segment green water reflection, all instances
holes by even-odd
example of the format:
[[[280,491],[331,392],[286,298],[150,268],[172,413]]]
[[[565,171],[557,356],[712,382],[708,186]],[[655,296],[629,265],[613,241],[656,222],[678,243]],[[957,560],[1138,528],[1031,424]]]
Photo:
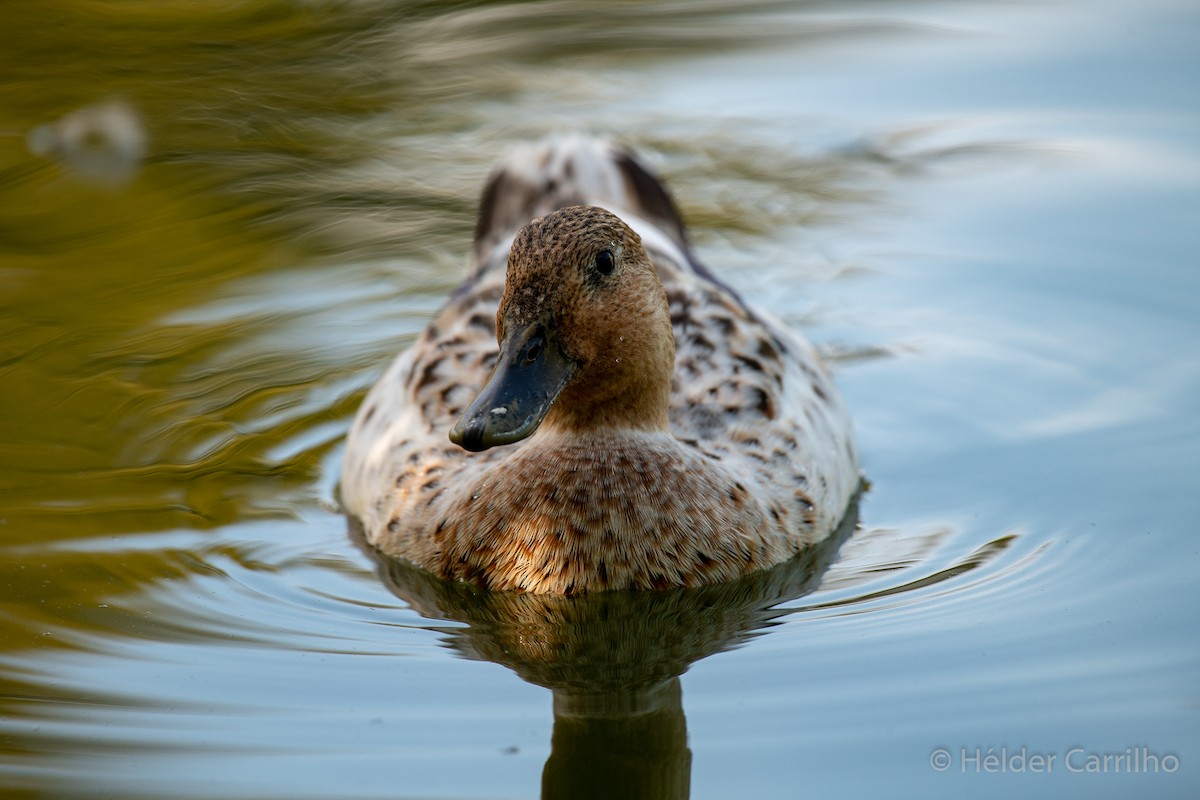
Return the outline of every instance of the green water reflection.
[[[104,716],[104,710],[155,706],[132,686],[123,691],[46,687],[26,651],[44,659],[118,649],[118,642],[238,641],[239,631],[202,613],[151,614],[151,595],[187,589],[224,562],[249,573],[273,568],[236,537],[201,546],[194,541],[130,548],[122,537],[184,529],[214,530],[258,519],[291,519],[323,501],[320,472],[371,376],[455,283],[472,228],[476,194],[487,168],[507,143],[542,134],[565,120],[513,115],[503,103],[533,93],[552,105],[579,108],[627,91],[633,69],[691,53],[835,34],[837,26],[807,23],[789,4],[764,2],[729,9],[720,4],[622,3],[620,13],[588,3],[169,2],[41,1],[6,5],[0,48],[0,382],[0,537],[4,714],[10,721]],[[765,167],[757,147],[698,137],[683,148],[667,130],[638,132],[643,143],[674,157],[682,184],[724,174],[725,193],[700,193],[684,206],[696,225],[731,236],[760,234],[784,216],[815,219],[871,198],[862,184],[864,159],[802,160],[788,155]],[[127,752],[147,745],[65,732],[52,736],[5,736],[6,749],[39,760],[68,752]],[[407,319],[389,336],[363,339],[378,291]],[[643,126],[591,111],[590,129],[630,134]],[[759,199],[762,215],[729,213],[749,197]],[[358,263],[358,285],[348,291],[338,272]],[[671,719],[683,724],[677,686]]]

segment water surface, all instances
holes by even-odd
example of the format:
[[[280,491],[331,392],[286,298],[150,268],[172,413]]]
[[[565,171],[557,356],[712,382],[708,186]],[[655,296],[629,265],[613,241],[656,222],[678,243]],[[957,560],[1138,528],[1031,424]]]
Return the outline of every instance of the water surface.
[[[620,3],[180,2],[45,0],[8,4],[0,44],[0,785],[15,797],[577,797],[597,785],[603,797],[876,796],[1193,797],[1200,783],[1200,595],[1195,527],[1200,443],[1200,146],[1200,11],[1188,2],[892,2]],[[462,278],[478,193],[490,164],[515,142],[573,129],[609,135],[640,152],[672,185],[702,257],[749,297],[787,318],[828,353],[854,416],[869,488],[846,539],[752,582],[705,592],[564,601],[483,597],[375,559],[336,510],[340,441],[365,390]]]

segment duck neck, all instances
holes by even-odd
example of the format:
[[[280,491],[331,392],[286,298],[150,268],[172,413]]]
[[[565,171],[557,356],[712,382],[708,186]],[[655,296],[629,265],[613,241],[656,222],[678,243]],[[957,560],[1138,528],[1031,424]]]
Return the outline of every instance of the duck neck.
[[[637,382],[631,386],[610,386],[601,392],[578,392],[564,391],[541,424],[543,429],[574,434],[585,433],[617,433],[622,431],[665,432],[669,430],[668,412],[670,388],[669,379],[649,386]]]
[[[574,432],[669,431],[668,415],[675,351],[675,342],[664,307],[661,320],[608,337],[589,359],[581,365],[576,379],[566,386],[542,423],[552,429]]]

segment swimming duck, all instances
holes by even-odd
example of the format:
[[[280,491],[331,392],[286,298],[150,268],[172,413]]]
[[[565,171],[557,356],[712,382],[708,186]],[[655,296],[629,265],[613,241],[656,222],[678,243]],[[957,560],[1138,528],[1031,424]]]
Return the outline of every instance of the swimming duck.
[[[604,141],[567,136],[520,149],[495,169],[483,191],[469,275],[411,348],[399,356],[365,398],[348,435],[341,485],[343,507],[360,520],[366,541],[387,555],[407,560],[443,578],[471,582],[490,589],[565,594],[617,589],[657,589],[728,581],[787,560],[834,532],[860,485],[849,417],[823,364],[809,344],[764,310],[753,307],[693,257],[677,208],[660,182],[629,154]]]

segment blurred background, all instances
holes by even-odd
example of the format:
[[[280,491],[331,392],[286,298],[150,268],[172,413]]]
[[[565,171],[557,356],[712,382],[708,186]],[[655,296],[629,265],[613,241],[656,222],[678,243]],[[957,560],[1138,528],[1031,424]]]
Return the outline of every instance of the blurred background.
[[[1200,8],[1187,0],[711,2],[403,2],[399,0],[8,0],[0,33],[0,787],[15,797],[537,797],[559,702],[518,667],[460,640],[481,623],[419,602],[351,536],[334,500],[341,441],[364,391],[425,324],[464,274],[478,195],[491,164],[515,143],[570,129],[606,135],[639,153],[672,187],[702,260],[810,337],[830,359],[854,416],[868,479],[859,528],[806,591],[693,655],[670,724],[686,722],[691,797],[917,794],[1192,797],[1200,783],[1197,502],[1200,397]],[[1137,747],[1177,758],[1177,770],[981,774],[963,754],[992,749],[1120,754]],[[930,763],[938,747],[952,754],[949,770]]]

